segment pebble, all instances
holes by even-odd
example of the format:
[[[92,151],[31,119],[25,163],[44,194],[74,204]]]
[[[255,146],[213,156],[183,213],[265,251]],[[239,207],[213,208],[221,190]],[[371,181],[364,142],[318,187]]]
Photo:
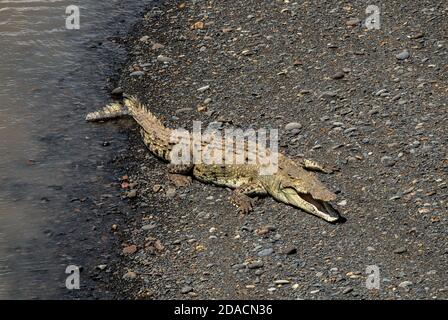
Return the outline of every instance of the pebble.
[[[410,52],[406,49],[396,55],[396,58],[399,60],[404,60],[410,57]]]
[[[336,97],[337,95],[337,91],[325,91],[323,92],[322,92],[319,98],[329,98]]]
[[[343,294],[347,294],[353,291],[353,288],[352,287],[348,287],[343,290]]]
[[[341,122],[333,122],[332,125],[334,127],[342,127],[345,125]]]
[[[154,185],[152,189],[153,191],[153,192],[157,193],[158,192],[163,188],[162,185],[157,184],[155,185]]]
[[[194,109],[193,108],[187,107],[183,108],[181,108],[176,110],[175,113],[177,114],[185,112],[190,112]]]
[[[286,248],[284,252],[285,252],[286,255],[292,255],[297,253],[297,248],[293,247],[289,247],[287,248]]]
[[[285,130],[291,131],[292,130],[301,129],[302,127],[303,126],[299,123],[296,122],[292,122],[285,125]]]
[[[346,275],[348,277],[352,279],[357,279],[361,277],[361,272],[357,271],[349,271],[351,272],[347,272]]]
[[[139,40],[142,42],[147,42],[149,40],[149,36],[145,35],[146,36],[142,36]]]
[[[424,32],[418,32],[408,37],[411,39],[419,39],[423,37],[424,37],[425,33],[424,35]]]
[[[357,130],[357,128],[355,127],[351,127],[346,129],[343,131],[344,134],[348,134]]]
[[[375,93],[373,93],[377,96],[381,96],[383,94],[388,93],[388,90],[383,88],[384,89],[381,89]]]
[[[157,58],[157,61],[164,63],[169,63],[175,61],[172,58],[161,55],[160,54]]]
[[[275,279],[274,284],[280,285],[289,284],[290,282],[289,280],[281,279],[280,280],[276,280]]]
[[[209,89],[210,87],[210,85],[206,85],[206,86],[201,87],[196,90],[199,92],[203,92]]]
[[[256,233],[259,235],[264,235],[268,233],[269,233],[269,231],[266,227],[262,227],[262,228],[256,230]]]
[[[396,249],[392,252],[396,254],[401,254],[407,252],[407,249],[404,247],[400,247]]]
[[[335,80],[336,80],[344,78],[345,74],[345,73],[340,71],[338,72],[337,72],[330,77]]]
[[[123,89],[120,87],[116,87],[118,88],[113,89],[111,93],[113,95],[122,95],[123,93]]]
[[[264,249],[258,252],[258,256],[261,257],[263,257],[271,255],[274,251],[272,248],[267,248],[265,249]]]
[[[240,264],[236,264],[232,266],[233,269],[238,270],[245,269],[246,267],[246,265],[241,263]]]
[[[135,198],[137,195],[137,190],[131,190],[126,194],[127,198]]]
[[[192,26],[192,29],[204,29],[205,24],[203,23],[205,22],[199,21],[195,22]]]
[[[171,198],[173,198],[174,197],[176,193],[176,189],[173,187],[169,187],[168,189],[167,187],[166,193],[166,197]]]
[[[153,44],[151,49],[154,50],[163,49],[165,46],[163,44],[157,43],[155,43]]]
[[[137,274],[135,272],[131,271],[127,272],[126,274],[124,274],[122,278],[126,280],[131,280],[136,278],[137,276]]]
[[[358,18],[352,18],[354,19],[347,20],[346,23],[347,26],[355,26],[359,24],[360,24],[361,20]]]
[[[124,247],[122,251],[125,254],[132,254],[136,252],[137,250],[137,246],[135,245],[129,245],[131,246]]]
[[[263,267],[264,265],[264,263],[260,261],[254,261],[256,262],[252,262],[248,264],[247,263],[247,268],[250,269],[258,269]]]
[[[208,104],[212,102],[212,99],[210,98],[206,98],[203,103],[206,104]]]
[[[146,73],[145,72],[141,71],[135,71],[131,73],[130,72],[130,76],[142,76]]]
[[[184,294],[186,294],[193,291],[194,290],[193,287],[189,286],[185,286],[181,289],[181,293]]]
[[[410,281],[404,281],[400,283],[399,286],[400,288],[409,289],[410,286],[414,284]]]
[[[383,156],[380,160],[383,165],[387,167],[391,167],[395,165],[396,161],[391,157],[387,156]]]
[[[155,228],[157,226],[153,223],[145,225],[142,226],[142,230],[148,231]]]

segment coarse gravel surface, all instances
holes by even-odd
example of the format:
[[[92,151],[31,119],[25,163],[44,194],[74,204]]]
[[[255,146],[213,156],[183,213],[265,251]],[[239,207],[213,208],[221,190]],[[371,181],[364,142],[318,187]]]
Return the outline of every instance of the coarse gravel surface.
[[[380,1],[380,29],[368,30],[365,25],[367,2],[358,0],[346,1],[197,1],[185,2],[161,1],[149,10],[124,41],[129,53],[129,61],[118,84],[125,93],[136,95],[170,128],[191,128],[193,121],[201,121],[204,127],[213,122],[221,122],[223,127],[279,129],[280,150],[291,157],[303,155],[337,169],[332,175],[319,174],[319,179],[339,195],[336,204],[347,221],[337,224],[331,224],[269,198],[257,199],[254,211],[248,215],[239,215],[228,200],[230,190],[193,181],[190,186],[177,188],[167,178],[166,165],[147,151],[132,120],[114,120],[129,132],[129,148],[120,152],[114,161],[117,183],[110,188],[122,192],[122,199],[112,198],[108,201],[128,202],[125,224],[114,226],[113,233],[121,240],[121,258],[109,271],[122,294],[130,298],[149,299],[448,299],[448,192],[447,183],[448,161],[447,147],[448,127],[448,5],[446,1]],[[379,270],[379,289],[368,289],[366,269],[370,266]]]

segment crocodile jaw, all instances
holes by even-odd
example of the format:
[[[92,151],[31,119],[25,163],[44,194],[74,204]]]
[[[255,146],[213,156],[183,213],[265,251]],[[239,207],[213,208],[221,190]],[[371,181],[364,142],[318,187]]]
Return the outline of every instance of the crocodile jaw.
[[[281,201],[303,210],[307,212],[323,219],[328,222],[332,223],[338,221],[340,218],[339,214],[328,202],[316,199],[314,199],[311,195],[297,192],[294,188],[284,188],[279,191],[279,196],[275,197]]]

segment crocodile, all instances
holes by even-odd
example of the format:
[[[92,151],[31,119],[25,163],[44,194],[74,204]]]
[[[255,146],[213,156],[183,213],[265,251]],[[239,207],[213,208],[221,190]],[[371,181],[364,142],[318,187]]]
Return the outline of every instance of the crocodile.
[[[315,172],[331,172],[317,162],[306,158],[292,159],[280,153],[276,153],[277,159],[277,170],[271,174],[261,173],[260,167],[264,165],[259,163],[198,163],[194,162],[179,163],[173,160],[173,151],[179,140],[173,139],[174,130],[167,127],[143,104],[134,96],[125,96],[122,102],[116,102],[109,104],[97,111],[89,113],[86,117],[86,121],[102,121],[127,115],[132,117],[140,126],[140,132],[144,143],[154,155],[168,162],[168,173],[176,177],[189,176],[202,182],[233,189],[230,201],[242,213],[246,214],[253,210],[253,196],[270,196],[278,201],[295,207],[332,223],[339,221],[341,217],[338,211],[329,202],[336,200],[336,195],[320,182],[315,176]],[[203,151],[210,145],[210,140],[205,139],[200,142]],[[243,147],[247,161],[248,144],[244,142]],[[194,142],[189,146],[194,149]],[[272,152],[267,148],[267,152]]]

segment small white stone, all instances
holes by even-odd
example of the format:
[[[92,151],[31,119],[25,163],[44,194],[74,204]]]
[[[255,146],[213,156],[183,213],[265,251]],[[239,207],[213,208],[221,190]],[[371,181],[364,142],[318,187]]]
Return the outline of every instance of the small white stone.
[[[410,281],[404,281],[400,283],[399,286],[401,288],[409,289],[407,288],[413,284],[411,281]]]
[[[291,282],[288,280],[280,279],[282,280],[275,280],[274,283],[278,285],[281,285],[288,284]]]
[[[285,125],[285,130],[289,130],[288,131],[297,129],[301,129],[302,127],[302,125],[300,123],[296,122],[292,122]]]
[[[210,88],[210,85],[206,85],[206,86],[201,87],[196,90],[199,92],[203,92]]]

